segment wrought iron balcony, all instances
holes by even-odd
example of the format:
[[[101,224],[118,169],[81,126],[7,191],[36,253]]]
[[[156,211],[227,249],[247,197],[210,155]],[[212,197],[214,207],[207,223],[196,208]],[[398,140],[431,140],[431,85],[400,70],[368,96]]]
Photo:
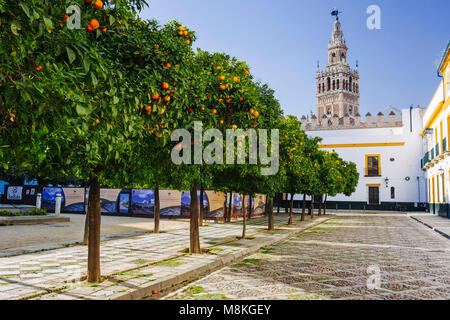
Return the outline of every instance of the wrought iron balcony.
[[[423,163],[422,167],[424,167],[429,161],[430,163],[430,154],[431,153],[427,152],[424,157],[423,159]]]

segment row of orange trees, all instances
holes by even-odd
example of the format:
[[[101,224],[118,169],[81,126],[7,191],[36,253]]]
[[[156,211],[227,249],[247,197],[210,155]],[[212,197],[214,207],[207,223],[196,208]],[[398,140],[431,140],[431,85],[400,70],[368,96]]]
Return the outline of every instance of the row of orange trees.
[[[212,189],[227,192],[234,191],[250,197],[259,192],[268,196],[269,229],[273,229],[273,200],[276,193],[319,195],[351,194],[356,186],[357,174],[354,165],[339,159],[337,155],[318,150],[319,139],[308,138],[295,117],[285,117],[273,91],[266,85],[255,81],[247,64],[223,53],[194,52],[191,45],[196,39],[195,32],[174,21],[162,27],[154,20],[142,20],[137,13],[148,4],[144,0],[103,1],[102,5],[98,2],[79,0],[32,0],[0,1],[0,165],[5,172],[19,168],[31,171],[36,178],[73,176],[89,183],[87,223],[88,261],[88,282],[101,281],[100,262],[100,185],[121,188],[134,187],[150,187],[156,190],[155,231],[159,232],[159,187],[191,191],[191,253],[200,253],[198,190]],[[177,166],[170,161],[171,151],[177,145],[170,138],[174,128],[192,129],[195,121],[200,121],[204,130],[215,128],[223,132],[228,129],[279,129],[280,169],[276,175],[262,176],[261,171],[267,164],[258,161],[257,165],[182,164]],[[74,3],[81,8],[81,29],[69,29],[65,23],[72,18],[66,15],[66,8]],[[245,143],[246,157],[250,147],[248,139]],[[272,148],[277,141],[269,141]]]

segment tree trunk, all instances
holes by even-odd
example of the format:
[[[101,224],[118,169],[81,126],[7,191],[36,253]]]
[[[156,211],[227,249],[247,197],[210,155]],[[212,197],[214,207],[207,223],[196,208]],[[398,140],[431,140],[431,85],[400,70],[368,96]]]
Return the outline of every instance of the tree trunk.
[[[160,187],[156,186],[154,191],[155,193],[155,203],[154,210],[155,208],[154,217],[154,233],[159,233],[160,225],[160,205],[159,188]]]
[[[226,193],[224,193],[224,199],[223,214],[223,221],[226,222],[227,216],[227,200]]]
[[[292,192],[290,202],[289,220],[288,224],[291,225],[293,222],[293,205],[294,199],[294,195]]]
[[[289,208],[288,209],[289,203],[288,197],[289,197],[288,193],[287,192],[285,195],[285,213],[288,214]]]
[[[315,218],[314,217],[314,196],[311,195],[311,211],[310,216],[311,214],[311,219]]]
[[[273,198],[270,198],[269,202],[268,203],[268,229],[269,231],[274,230],[274,223],[273,206]]]
[[[100,243],[101,221],[100,192],[100,187],[98,178],[94,176],[91,178],[89,191],[88,204],[88,218],[89,224],[88,229],[89,233],[88,242],[88,275],[87,279],[89,283],[101,282],[100,259]]]
[[[280,213],[280,208],[281,202],[280,204],[282,196],[281,194],[278,194],[277,199],[277,215],[281,214]]]
[[[322,214],[322,195],[318,197],[319,203],[319,207],[318,216],[321,216]]]
[[[243,224],[242,239],[245,239],[246,235],[246,224],[247,220],[246,205],[245,201],[246,199],[244,193],[242,196],[242,201],[243,219]]]
[[[253,206],[252,200],[252,196],[249,196],[249,206],[248,219],[251,219],[252,212]]]
[[[200,207],[199,222],[199,226],[203,226],[204,212],[204,200],[203,202],[204,194],[204,189],[202,185],[200,188]]]
[[[266,194],[265,204],[264,211],[264,215],[267,216],[269,215],[269,199],[267,195]]]
[[[199,235],[199,210],[198,201],[197,188],[197,184],[194,180],[190,194],[191,201],[190,208],[190,247],[190,254],[201,254]]]
[[[85,216],[85,226],[84,230],[83,245],[88,245],[89,241],[89,210],[87,210]]]
[[[327,195],[325,195],[324,204],[323,210],[323,214],[326,215],[327,203]]]
[[[233,198],[233,194],[234,193],[230,192],[229,204],[228,208],[227,221],[225,222],[231,222],[232,213],[233,209],[233,201],[232,196]]]
[[[305,221],[306,201],[306,194],[304,194],[303,199],[303,204],[301,216],[301,221]]]

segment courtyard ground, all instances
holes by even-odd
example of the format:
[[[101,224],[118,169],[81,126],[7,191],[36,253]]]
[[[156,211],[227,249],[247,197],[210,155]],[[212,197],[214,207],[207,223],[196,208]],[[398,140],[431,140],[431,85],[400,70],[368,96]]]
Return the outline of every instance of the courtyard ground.
[[[256,254],[246,257],[243,261],[215,272],[189,285],[166,297],[168,299],[289,299],[295,300],[312,299],[404,300],[425,299],[450,299],[450,241],[404,214],[384,214],[368,215],[344,214],[306,231],[297,236],[276,245],[262,249]],[[370,290],[367,285],[369,279],[377,268],[380,272],[380,289]],[[428,220],[433,220],[431,215]]]
[[[336,213],[328,216],[300,223],[296,214],[295,225],[286,226],[287,215],[280,215],[275,218],[276,230],[268,232],[266,218],[251,219],[248,229],[249,240],[238,240],[242,227],[240,222],[212,224],[202,227],[200,232],[202,248],[208,249],[204,255],[188,255],[185,251],[189,243],[189,230],[185,228],[172,229],[160,234],[148,234],[102,242],[101,254],[102,274],[107,277],[102,284],[87,284],[83,280],[71,284],[71,280],[82,279],[86,272],[87,247],[77,246],[10,257],[0,258],[0,299],[242,299],[384,299],[388,300],[417,299],[450,299],[450,240],[403,213],[380,213],[376,214],[352,213]],[[368,279],[373,278],[371,271],[379,269],[380,288],[370,289],[367,285]]]
[[[62,214],[62,216],[71,218],[69,223],[57,223],[30,225],[22,225],[0,226],[0,250],[12,249],[16,248],[32,246],[42,246],[47,244],[68,242],[73,241],[79,241],[83,239],[85,219],[85,215],[71,214]],[[145,218],[126,217],[102,216],[101,231],[101,236],[107,236],[131,233],[141,231],[148,232],[152,232],[154,226],[153,219]],[[160,226],[160,230],[166,230],[174,228],[189,226],[189,220],[185,219],[175,220],[161,219]]]

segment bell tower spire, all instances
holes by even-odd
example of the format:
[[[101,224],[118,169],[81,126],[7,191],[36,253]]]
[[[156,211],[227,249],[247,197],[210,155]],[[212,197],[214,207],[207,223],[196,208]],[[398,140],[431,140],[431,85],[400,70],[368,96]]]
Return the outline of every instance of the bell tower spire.
[[[359,74],[358,70],[352,70],[347,61],[348,48],[346,43],[339,19],[339,11],[335,10],[331,14],[336,17],[328,47],[328,63],[325,71],[318,70],[316,73],[317,89],[317,114],[319,119],[336,115],[341,118],[347,115],[351,117],[359,113]]]

